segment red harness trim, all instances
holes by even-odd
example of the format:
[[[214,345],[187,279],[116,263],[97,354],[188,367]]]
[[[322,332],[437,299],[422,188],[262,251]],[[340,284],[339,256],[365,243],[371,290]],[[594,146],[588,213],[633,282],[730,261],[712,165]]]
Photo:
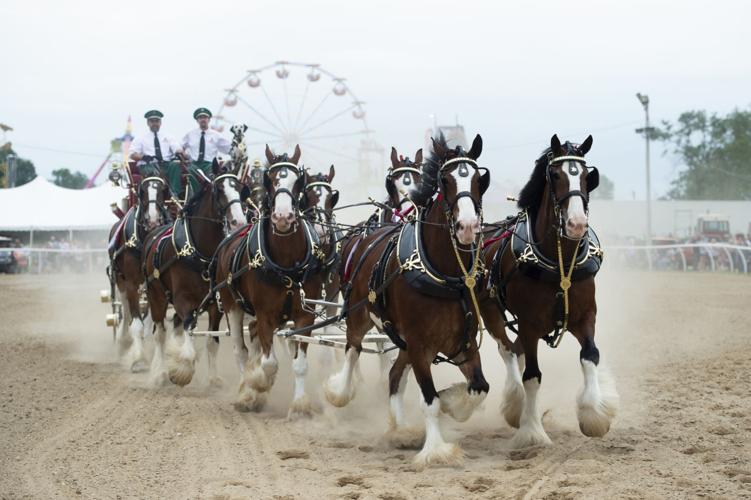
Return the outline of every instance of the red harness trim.
[[[406,216],[413,211],[414,207],[414,205],[410,205],[404,212],[402,212],[397,208],[393,209],[393,214],[392,221],[394,222],[398,221],[396,219],[403,221]]]
[[[508,237],[512,234],[512,230],[507,230],[498,236],[484,240],[482,247],[482,249],[484,249],[496,242],[504,239]]]

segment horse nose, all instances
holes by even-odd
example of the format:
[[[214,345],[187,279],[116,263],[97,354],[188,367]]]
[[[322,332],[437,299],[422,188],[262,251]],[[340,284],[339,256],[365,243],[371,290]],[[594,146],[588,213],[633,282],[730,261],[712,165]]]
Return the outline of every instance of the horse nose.
[[[472,243],[479,229],[479,221],[477,217],[474,217],[470,220],[458,220],[455,227],[457,236],[461,244],[468,244]]]
[[[568,235],[578,238],[583,236],[588,227],[588,223],[586,218],[576,217],[571,217],[567,219],[566,226],[566,230]]]

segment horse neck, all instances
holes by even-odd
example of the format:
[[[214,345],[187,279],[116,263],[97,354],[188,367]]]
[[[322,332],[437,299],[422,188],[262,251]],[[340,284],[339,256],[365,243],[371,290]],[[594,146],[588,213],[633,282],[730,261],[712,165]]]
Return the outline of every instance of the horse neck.
[[[196,218],[189,218],[190,233],[199,252],[206,256],[211,256],[214,252],[224,237],[223,226],[221,222],[221,214],[219,214],[215,205],[212,201],[212,189],[207,189],[202,196],[193,213],[188,218],[192,216]]]
[[[296,263],[300,263],[305,259],[307,248],[307,244],[305,240],[305,231],[302,220],[298,220],[295,224],[295,228],[292,233],[281,236],[275,233],[271,221],[266,225],[265,232],[267,247],[271,260],[276,264],[280,266],[289,268],[294,267]]]
[[[425,220],[429,224],[423,224],[421,236],[426,255],[424,256],[436,270],[448,276],[461,276],[461,270],[458,264],[453,247],[454,242],[448,228],[448,222],[444,213],[441,201],[436,200],[430,207]],[[471,266],[471,255],[467,252],[460,251],[460,256],[468,272]]]
[[[541,204],[537,212],[534,222],[534,237],[542,254],[553,262],[558,262],[557,237],[558,230],[556,229],[557,219],[555,214],[554,207],[547,184],[546,185]],[[560,238],[564,265],[567,270],[574,252],[579,243],[565,238]]]

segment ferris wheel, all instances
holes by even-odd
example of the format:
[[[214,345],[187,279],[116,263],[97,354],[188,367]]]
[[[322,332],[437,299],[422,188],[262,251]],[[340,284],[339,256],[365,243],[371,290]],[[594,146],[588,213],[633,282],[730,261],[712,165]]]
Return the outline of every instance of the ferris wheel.
[[[275,153],[291,153],[297,144],[301,145],[303,163],[314,169],[322,169],[333,163],[354,168],[362,174],[373,162],[367,158],[379,149],[373,138],[373,132],[368,126],[364,102],[357,98],[345,80],[316,64],[279,61],[250,71],[226,91],[223,101],[215,117],[212,128],[221,132],[237,122],[247,124],[246,145],[261,146],[268,144]],[[262,156],[262,149],[258,147],[258,156]]]

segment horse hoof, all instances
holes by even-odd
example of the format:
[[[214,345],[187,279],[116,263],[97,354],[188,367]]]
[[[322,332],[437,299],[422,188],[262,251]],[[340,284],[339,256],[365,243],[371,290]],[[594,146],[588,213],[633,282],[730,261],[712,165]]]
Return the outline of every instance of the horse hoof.
[[[313,411],[311,403],[307,395],[304,395],[296,399],[291,402],[287,418],[289,420],[294,420],[304,418],[309,418],[313,416]]]
[[[428,450],[424,449],[415,456],[414,463],[417,468],[421,469],[430,466],[438,465],[451,466],[458,466],[462,464],[464,455],[460,447],[453,443],[441,443]]]
[[[501,413],[509,426],[519,429],[520,421],[525,396],[524,387],[520,384],[510,384],[505,387],[502,402],[500,408]]]
[[[543,429],[526,429],[520,428],[513,437],[510,444],[511,448],[516,449],[520,449],[534,447],[551,446],[552,442]]]
[[[334,406],[340,408],[345,406],[354,398],[355,392],[354,384],[350,384],[349,390],[343,387],[341,388],[335,386],[341,385],[335,375],[328,378],[324,386],[324,394],[328,402]]]
[[[191,382],[194,372],[193,367],[186,363],[182,363],[177,366],[170,369],[168,373],[170,382],[181,387],[185,386]]]
[[[398,428],[392,428],[386,432],[384,436],[387,442],[391,447],[399,449],[420,449],[424,442],[425,438],[425,430],[417,427],[402,427]]]
[[[475,410],[482,402],[487,394],[483,392],[468,392],[466,383],[457,383],[446,389],[439,391],[439,398],[441,411],[448,414],[457,421],[462,422],[468,420]]]
[[[241,383],[240,385],[238,398],[233,405],[236,411],[243,412],[258,412],[264,408],[266,401],[266,396],[264,393],[260,393],[249,387],[245,383]]]

